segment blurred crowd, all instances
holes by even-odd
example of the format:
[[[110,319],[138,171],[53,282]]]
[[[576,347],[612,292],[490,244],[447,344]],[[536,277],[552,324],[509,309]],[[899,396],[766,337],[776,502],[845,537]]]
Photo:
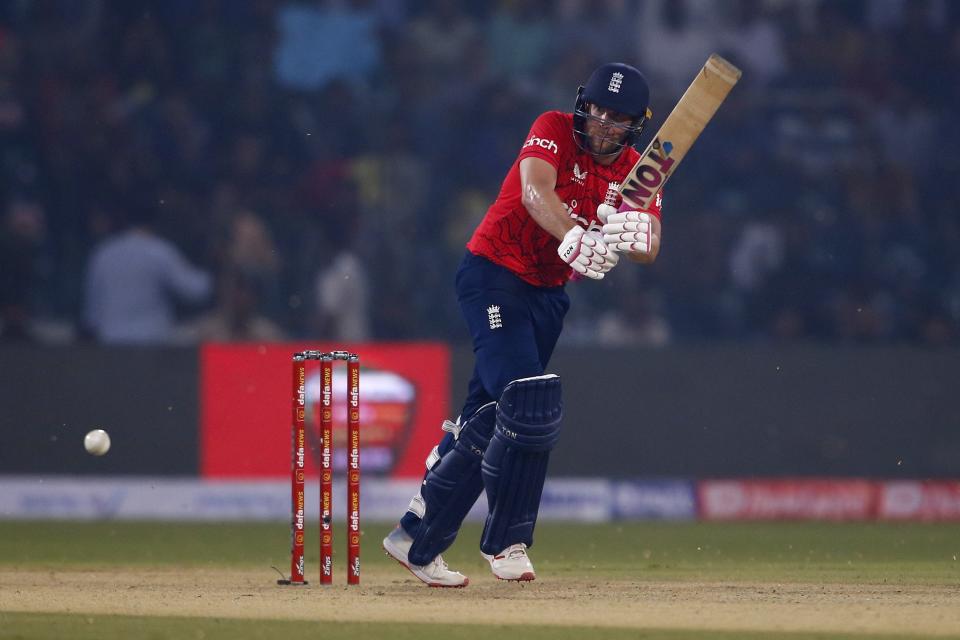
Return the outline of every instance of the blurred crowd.
[[[451,288],[454,271],[470,233],[490,204],[535,115],[550,108],[571,111],[577,87],[601,61],[624,60],[643,70],[652,85],[654,118],[639,146],[645,145],[711,51],[718,51],[744,70],[744,77],[665,191],[663,252],[652,269],[624,263],[602,282],[571,283],[572,308],[565,340],[582,343],[651,345],[712,339],[944,345],[960,343],[960,160],[960,3],[943,0],[505,0],[477,3],[442,0],[7,0],[0,7],[0,340],[187,344],[209,340],[465,338]]]

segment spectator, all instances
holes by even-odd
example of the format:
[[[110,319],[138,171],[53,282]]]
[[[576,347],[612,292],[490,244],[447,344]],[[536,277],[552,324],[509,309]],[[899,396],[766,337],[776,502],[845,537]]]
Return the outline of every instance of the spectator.
[[[221,278],[225,281],[238,279],[234,274],[241,274],[242,286],[250,288],[258,300],[258,310],[273,319],[280,314],[280,277],[282,265],[280,253],[270,231],[261,216],[250,210],[242,209],[227,218],[224,230],[219,233],[225,240],[225,245],[218,250],[218,258],[223,274]]]
[[[637,41],[641,67],[652,77],[652,84],[663,87],[662,92],[669,95],[674,102],[678,98],[707,58],[717,48],[716,32],[698,26],[691,18],[687,0],[651,0],[645,6],[640,18]],[[663,55],[668,50],[670,55]]]
[[[0,341],[19,341],[32,339],[31,323],[33,298],[40,280],[38,270],[41,248],[46,233],[44,212],[41,206],[33,200],[17,197],[7,207],[0,230]]]
[[[421,13],[409,25],[409,38],[424,66],[442,78],[459,72],[479,46],[479,30],[476,22],[457,0],[429,0]]]
[[[230,270],[225,273],[220,282],[219,302],[216,308],[185,328],[181,335],[188,342],[254,342],[279,341],[285,338],[283,330],[275,323],[260,312],[260,279],[254,274],[249,274],[239,270]]]
[[[899,83],[892,83],[890,87],[888,98],[885,102],[878,105],[873,115],[871,123],[885,161],[897,167],[918,172],[923,175],[933,170],[935,164],[939,163],[937,150],[941,143],[941,133],[944,129],[935,112],[922,95]],[[903,140],[909,140],[910,144],[904,144]]]
[[[558,71],[565,70],[568,79],[578,79],[584,76],[598,60],[628,60],[633,57],[636,35],[636,3],[623,0],[564,0],[557,5],[557,40],[566,43],[561,52],[563,62],[556,65]],[[554,83],[558,87],[570,86],[564,81]]]
[[[734,27],[725,32],[721,40],[724,51],[731,53],[736,60],[742,64],[744,73],[754,82],[760,84],[767,84],[782,74],[786,68],[786,63],[782,35],[777,26],[764,12],[758,0],[738,0],[734,6]]]
[[[769,275],[779,269],[784,259],[784,242],[780,230],[774,223],[754,221],[744,225],[741,233],[730,255],[730,274],[732,283],[736,288],[746,292],[752,291],[762,286]]]
[[[42,235],[30,241],[4,219],[0,266],[8,337],[26,333],[41,341],[66,340],[84,312],[83,267],[92,247],[112,228],[105,214],[118,206],[103,194],[134,191],[140,183],[165,184],[162,234],[181,252],[206,264],[218,264],[221,308],[234,270],[254,284],[255,309],[290,334],[336,329],[313,308],[321,271],[342,287],[340,259],[322,248],[349,229],[365,240],[347,253],[366,273],[368,336],[377,339],[458,337],[459,316],[436,309],[434,292],[447,286],[437,265],[457,263],[461,242],[444,243],[442,229],[457,230],[474,217],[472,200],[492,197],[534,114],[569,105],[570,91],[599,58],[621,58],[663,78],[641,146],[650,138],[709,53],[716,50],[744,68],[743,78],[684,163],[667,208],[676,213],[657,290],[674,340],[732,337],[958,343],[960,230],[955,210],[960,197],[960,160],[932,148],[953,149],[960,139],[956,117],[960,83],[952,81],[960,59],[960,3],[947,0],[735,0],[559,0],[501,0],[486,4],[439,0],[293,0],[245,2],[111,3],[106,1],[6,3],[0,17],[0,203],[20,193],[44,193]],[[717,232],[697,262],[674,264],[670,245],[690,249]],[[583,341],[596,341],[595,317],[571,318]],[[600,288],[590,306],[618,313],[621,304]],[[247,249],[244,260],[225,261],[233,232]],[[256,210],[258,221],[248,225],[237,211]],[[784,247],[783,263],[774,258],[773,237]]]
[[[275,56],[276,79],[286,88],[301,90],[312,90],[321,88],[336,77],[356,82],[368,79],[380,65],[379,18],[368,0],[348,0],[344,3],[326,0],[318,3],[289,2],[278,10],[277,25],[280,35]]]
[[[177,302],[202,303],[210,296],[212,279],[209,274],[190,265],[176,247],[154,234],[153,223],[157,212],[154,203],[138,203],[129,212],[131,222],[129,228],[107,238],[95,248],[89,260],[86,274],[84,319],[86,327],[99,342],[106,344],[170,344],[175,338]]]
[[[488,20],[486,37],[488,41],[491,66],[495,74],[516,82],[529,82],[534,80],[536,75],[543,71],[551,52],[552,26],[552,15],[547,3],[542,0],[501,0]]]
[[[363,264],[357,255],[352,251],[344,249],[335,256],[329,265],[317,274],[315,286],[317,321],[315,327],[317,332],[323,339],[344,342],[359,342],[371,339],[370,325],[369,288],[369,278]]]

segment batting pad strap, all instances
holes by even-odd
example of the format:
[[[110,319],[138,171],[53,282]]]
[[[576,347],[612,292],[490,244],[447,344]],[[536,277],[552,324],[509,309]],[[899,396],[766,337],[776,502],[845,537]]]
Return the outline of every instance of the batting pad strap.
[[[426,459],[425,463],[427,471],[431,470],[440,459],[439,446],[434,446],[430,453]]]
[[[418,492],[410,501],[407,511],[421,518],[424,516],[426,508],[424,500],[420,492]]]
[[[462,424],[459,434],[453,445],[428,472],[421,486],[420,494],[424,503],[424,512],[416,532],[410,532],[414,539],[408,554],[409,563],[421,566],[429,563],[453,543],[464,519],[483,490],[483,482],[480,468],[484,453],[492,437],[495,424],[496,403],[488,403]]]
[[[454,439],[458,439],[462,427],[460,423],[460,417],[456,421],[444,420],[441,429],[446,432],[453,434]]]
[[[554,374],[513,381],[505,389],[497,406],[495,433],[486,451],[481,468],[489,507],[489,513],[481,539],[481,548],[484,553],[495,554],[513,544],[522,542],[531,547],[550,452],[559,439],[562,409],[560,378]]]

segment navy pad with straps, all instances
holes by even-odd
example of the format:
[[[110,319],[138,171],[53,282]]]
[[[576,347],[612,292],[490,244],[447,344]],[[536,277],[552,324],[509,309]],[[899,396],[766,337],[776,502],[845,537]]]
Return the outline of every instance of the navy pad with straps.
[[[425,511],[415,532],[409,532],[414,539],[407,558],[411,564],[419,566],[427,564],[452,545],[463,521],[483,490],[483,483],[480,468],[484,453],[492,436],[496,417],[496,403],[490,402],[463,423],[452,447],[446,451],[427,473],[420,491],[425,507]]]
[[[495,433],[486,450],[482,465],[483,482],[487,497],[489,512],[481,539],[481,550],[487,554],[497,554],[513,544],[523,543],[531,547],[550,452],[559,439],[562,415],[561,386],[559,376],[549,374],[512,381],[506,386],[497,405]]]

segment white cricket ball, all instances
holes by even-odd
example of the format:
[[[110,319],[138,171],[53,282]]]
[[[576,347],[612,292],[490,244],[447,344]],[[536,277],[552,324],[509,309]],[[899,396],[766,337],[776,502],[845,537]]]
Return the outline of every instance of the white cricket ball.
[[[84,438],[84,446],[88,453],[97,456],[101,456],[107,453],[111,444],[110,438],[108,433],[101,429],[96,429],[88,432]]]

